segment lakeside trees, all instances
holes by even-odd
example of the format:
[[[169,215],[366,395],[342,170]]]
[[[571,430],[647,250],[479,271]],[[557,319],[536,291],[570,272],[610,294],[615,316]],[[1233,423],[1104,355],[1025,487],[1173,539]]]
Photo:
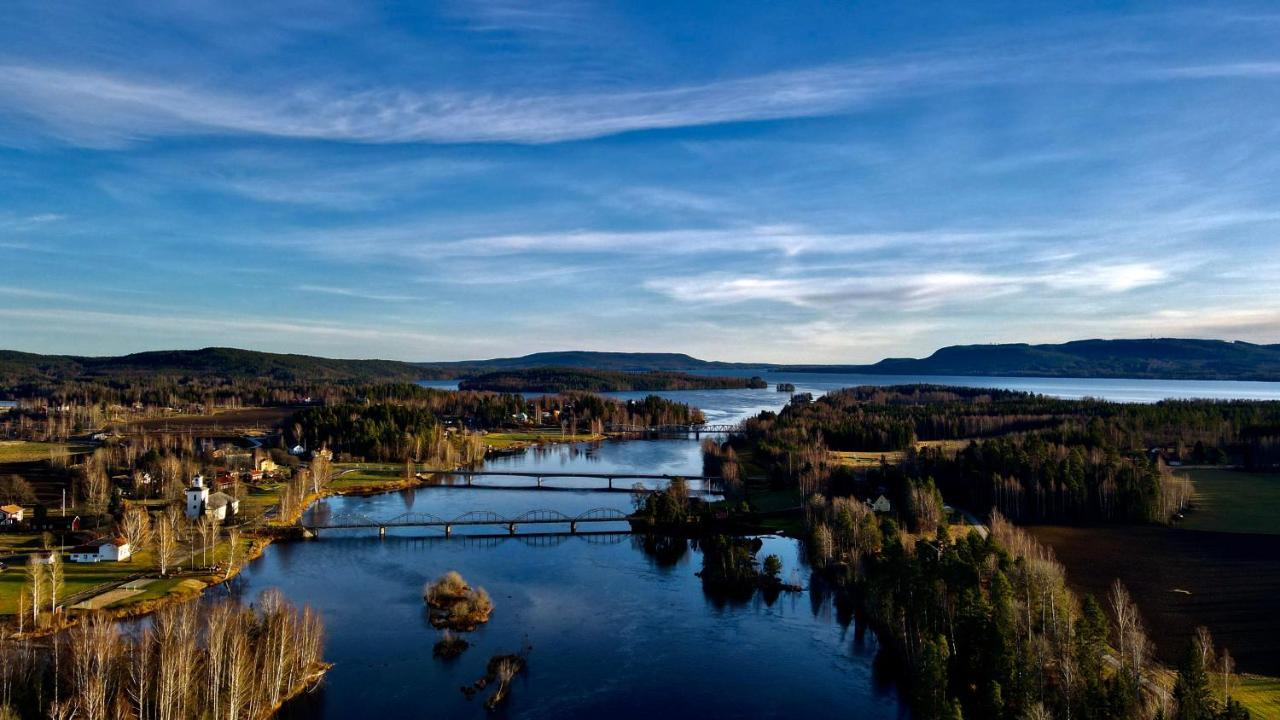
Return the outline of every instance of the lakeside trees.
[[[768,472],[775,486],[797,488],[805,499],[805,526],[810,555],[826,577],[850,590],[909,675],[913,708],[921,718],[1053,718],[1081,719],[1166,717],[1179,706],[1155,680],[1153,650],[1136,603],[1118,582],[1101,603],[1068,590],[1062,565],[1011,521],[1163,521],[1182,508],[1190,495],[1186,481],[1171,474],[1163,459],[1218,448],[1224,456],[1263,458],[1258,438],[1267,437],[1280,403],[1181,402],[1142,406],[1091,401],[1063,401],[1017,393],[928,386],[850,389],[750,420],[735,448]],[[991,509],[990,534],[951,539],[941,498],[981,511]],[[1212,706],[1207,716],[1198,670],[1190,666],[1181,685],[1188,717],[1241,718],[1239,705]],[[894,458],[854,472],[834,462],[835,450],[896,452]],[[862,500],[884,492],[892,501],[898,517],[876,517]],[[705,452],[709,466],[721,462],[724,447]]]
[[[347,403],[306,408],[295,414],[292,441],[312,448],[326,447],[370,460],[402,462],[407,459],[445,467],[478,461],[484,457],[469,430],[540,424],[544,416],[569,424],[571,433],[588,428],[601,433],[607,424],[640,425],[685,424],[701,420],[698,410],[654,396],[625,403],[584,392],[542,397],[526,403],[520,396],[487,393],[453,392],[444,397],[430,396],[426,400]]]
[[[0,702],[6,712],[35,716],[83,718],[87,720],[128,717],[144,720],[178,720],[208,718],[231,720],[262,718],[272,714],[284,701],[312,685],[327,668],[322,659],[323,628],[319,617],[308,608],[298,609],[273,590],[261,595],[254,610],[226,600],[201,610],[195,602],[169,606],[158,611],[149,627],[132,637],[121,634],[119,626],[103,613],[91,613],[74,629],[54,636],[56,642],[42,644],[25,637],[0,640]]]

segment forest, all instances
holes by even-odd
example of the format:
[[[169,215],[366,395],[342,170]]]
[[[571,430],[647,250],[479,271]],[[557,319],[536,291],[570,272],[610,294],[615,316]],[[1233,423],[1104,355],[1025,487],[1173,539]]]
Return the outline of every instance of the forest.
[[[1169,471],[1169,463],[1238,463],[1250,469],[1273,467],[1280,461],[1280,403],[1243,401],[1169,401],[1153,404],[1127,404],[1088,400],[1064,400],[1010,391],[916,385],[893,387],[861,387],[834,392],[812,403],[790,405],[777,414],[765,413],[748,422],[738,450],[748,449],[776,482],[812,492],[832,483],[841,493],[882,488],[899,506],[910,508],[910,493],[928,480],[953,503],[980,510],[995,508],[1016,521],[1165,521],[1190,498],[1187,482]],[[854,477],[833,462],[827,451],[867,451],[900,454],[902,459]]]
[[[519,427],[560,427],[573,436],[584,430],[600,436],[611,425],[639,425],[688,424],[702,421],[702,414],[695,408],[654,396],[625,402],[588,393],[567,393],[526,400],[518,395],[463,391],[425,391],[421,396],[408,400],[334,404],[304,408],[294,415],[289,440],[309,448],[325,447],[354,457],[382,461],[438,461],[450,464],[459,458],[455,450],[461,444],[480,442],[472,431]],[[483,455],[462,447],[463,462],[482,459]]]

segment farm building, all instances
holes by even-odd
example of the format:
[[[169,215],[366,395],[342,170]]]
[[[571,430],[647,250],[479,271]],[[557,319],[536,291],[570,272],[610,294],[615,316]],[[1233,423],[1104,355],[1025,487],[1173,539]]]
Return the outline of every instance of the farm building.
[[[132,549],[127,540],[121,537],[105,539],[74,548],[69,552],[70,561],[80,563],[107,562],[117,562],[126,560],[132,555]]]
[[[873,501],[868,503],[873,511],[879,513],[887,513],[892,511],[892,505],[885,495],[881,494]]]

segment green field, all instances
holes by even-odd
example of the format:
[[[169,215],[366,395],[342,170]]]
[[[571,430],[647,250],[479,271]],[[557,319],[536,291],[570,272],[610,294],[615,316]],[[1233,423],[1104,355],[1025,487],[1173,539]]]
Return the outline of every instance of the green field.
[[[483,436],[483,442],[490,447],[501,450],[517,447],[548,442],[577,442],[597,440],[601,437],[581,433],[574,435],[562,433],[557,430],[547,430],[545,431],[513,432],[491,432]]]
[[[1194,506],[1181,524],[1184,529],[1244,533],[1280,534],[1280,473],[1256,473],[1219,469],[1193,469],[1185,471],[1195,486]]]
[[[1232,694],[1250,713],[1254,720],[1280,719],[1280,679],[1276,678],[1250,675],[1242,675],[1237,678],[1238,684]]]
[[[50,443],[19,441],[1,441],[0,446],[0,463],[21,462],[31,462],[45,460],[49,460],[52,452],[57,451],[64,453],[71,454],[86,452],[92,449],[90,446],[61,443]]]

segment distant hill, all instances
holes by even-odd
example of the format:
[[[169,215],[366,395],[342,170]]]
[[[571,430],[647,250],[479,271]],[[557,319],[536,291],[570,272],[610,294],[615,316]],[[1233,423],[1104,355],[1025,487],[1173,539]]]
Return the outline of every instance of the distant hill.
[[[272,378],[282,380],[372,381],[385,380],[415,381],[423,377],[423,371],[414,364],[396,361],[332,359],[302,355],[269,353],[231,348],[205,348],[200,350],[145,352],[113,357],[97,357],[35,354],[0,350],[0,383],[11,386],[23,383],[144,375],[173,375],[232,378]]]
[[[636,372],[575,368],[540,367],[531,369],[502,370],[480,374],[461,381],[460,388],[464,390],[483,390],[514,393],[531,392],[555,393],[569,391],[608,392],[746,388],[763,388],[769,385],[760,377],[721,377],[669,371],[652,371]]]
[[[706,369],[753,368],[769,367],[758,363],[731,363],[707,361],[678,353],[646,353],[567,351],[536,353],[519,357],[453,362],[428,362],[418,363],[421,367],[467,374],[505,370],[522,370],[536,368],[577,368],[631,372],[640,371],[668,371],[683,372]]]
[[[924,359],[892,358],[868,365],[786,366],[780,369],[795,372],[835,372],[892,375],[1012,376],[1280,381],[1280,345],[1262,345],[1214,340],[1173,339],[1146,339],[1142,340],[1085,340],[1056,344],[1005,344],[952,346],[943,348]]]

